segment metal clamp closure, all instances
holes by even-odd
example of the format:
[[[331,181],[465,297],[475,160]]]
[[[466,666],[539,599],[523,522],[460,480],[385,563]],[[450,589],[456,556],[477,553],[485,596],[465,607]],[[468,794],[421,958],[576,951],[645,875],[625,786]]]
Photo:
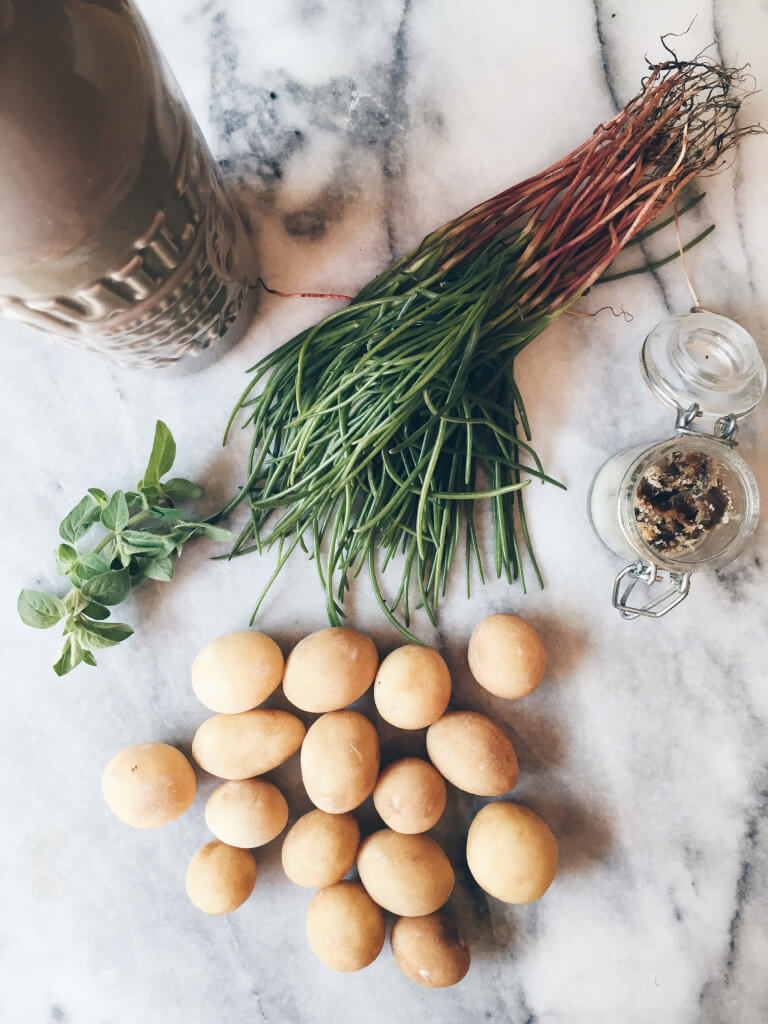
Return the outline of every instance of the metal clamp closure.
[[[691,425],[695,419],[702,416],[699,405],[695,403],[685,409],[678,407],[677,411],[675,428],[677,433],[682,435],[695,436],[709,433],[705,431],[693,429]],[[732,447],[737,445],[735,438],[738,428],[738,420],[734,414],[728,414],[717,419],[710,435]]]
[[[624,619],[634,619],[640,616],[655,618],[660,618],[682,602],[687,597],[690,590],[691,573],[681,573],[657,569],[656,564],[639,561],[625,567],[619,572],[614,583],[612,599],[613,606],[619,611]],[[629,604],[629,598],[637,583],[641,582],[649,586],[668,581],[672,585],[646,604],[638,606]],[[625,579],[629,580],[622,590],[622,584]]]

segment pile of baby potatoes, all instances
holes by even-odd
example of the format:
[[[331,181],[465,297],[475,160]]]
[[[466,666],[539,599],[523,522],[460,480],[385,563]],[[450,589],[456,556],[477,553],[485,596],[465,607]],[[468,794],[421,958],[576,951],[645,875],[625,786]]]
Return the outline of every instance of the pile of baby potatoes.
[[[192,754],[199,767],[225,781],[208,796],[205,821],[214,837],[193,856],[186,874],[186,890],[194,905],[208,914],[228,914],[249,899],[259,873],[252,850],[272,841],[286,829],[290,809],[281,791],[263,776],[300,751],[301,778],[314,809],[297,819],[284,836],[281,859],[286,876],[295,884],[317,890],[307,909],[306,932],[310,947],[322,963],[340,972],[358,971],[373,962],[383,948],[386,934],[384,910],[396,916],[390,940],[395,962],[410,979],[426,987],[444,987],[458,983],[469,970],[470,952],[451,916],[442,910],[454,887],[454,871],[442,847],[428,833],[446,809],[447,783],[470,794],[497,798],[511,791],[518,779],[518,762],[510,739],[491,718],[471,710],[448,711],[452,682],[446,662],[435,649],[414,644],[397,648],[380,663],[374,642],[363,633],[343,627],[323,629],[299,641],[285,662],[279,646],[259,631],[236,632],[215,639],[199,652],[192,667],[192,685],[197,698],[215,714],[202,723],[193,739]],[[551,884],[557,868],[557,844],[550,829],[533,810],[504,800],[483,805],[468,828],[466,862],[479,887],[506,903],[523,904],[539,898]],[[181,751],[162,743],[142,743],[123,750],[106,766],[102,788],[109,807],[122,821],[139,828],[152,828],[177,819],[193,802],[196,790],[195,770]],[[546,653],[537,632],[516,615],[496,614],[481,621],[471,636],[468,653],[470,670],[478,683],[497,697],[522,698],[538,686],[545,669]],[[376,710],[384,721],[401,730],[426,730],[426,758],[404,757],[380,768],[379,736],[367,716],[348,708],[372,686]],[[298,710],[319,715],[308,728],[289,711],[260,707],[282,682],[285,698]],[[354,812],[370,795],[384,827],[363,838]],[[346,878],[356,865],[359,881]]]

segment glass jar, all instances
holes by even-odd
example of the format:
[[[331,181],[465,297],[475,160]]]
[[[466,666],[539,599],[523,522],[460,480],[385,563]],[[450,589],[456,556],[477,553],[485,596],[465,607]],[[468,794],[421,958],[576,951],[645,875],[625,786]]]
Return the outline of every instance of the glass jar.
[[[637,445],[616,454],[603,465],[592,482],[588,502],[590,519],[598,536],[609,549],[629,562],[615,579],[612,602],[626,618],[663,616],[688,595],[692,573],[721,567],[731,562],[742,550],[757,525],[759,513],[758,487],[751,469],[735,449],[738,421],[758,404],[766,388],[766,369],[753,338],[730,319],[702,310],[663,321],[646,337],[641,354],[642,372],[655,395],[678,412],[674,436],[650,445]],[[630,604],[630,595],[638,582],[657,587],[644,602]]]

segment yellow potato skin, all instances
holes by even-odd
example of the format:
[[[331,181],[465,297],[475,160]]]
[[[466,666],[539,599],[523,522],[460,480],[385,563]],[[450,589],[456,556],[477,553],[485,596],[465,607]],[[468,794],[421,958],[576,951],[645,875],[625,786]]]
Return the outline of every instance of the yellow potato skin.
[[[378,655],[374,642],[365,634],[347,627],[331,627],[311,634],[300,641],[290,653],[286,662],[283,683],[284,696],[296,707],[307,712],[323,713],[341,709],[357,700],[366,692],[373,682],[378,664]]]
[[[375,728],[365,716],[355,711],[344,710],[322,714],[309,728],[301,750],[301,772],[304,785],[310,800],[320,809],[332,814],[345,813],[354,809],[370,795],[377,781],[380,757],[378,736]]]
[[[353,814],[332,814],[316,809],[300,817],[291,827],[285,837],[282,849],[282,863],[285,874],[296,885],[319,889],[340,881],[354,865],[360,841],[360,828]]]
[[[196,732],[192,746],[193,757],[203,770],[224,779],[239,780],[260,775],[277,767],[299,749],[306,733],[303,723],[294,715],[285,711],[273,709],[255,709],[232,715],[217,714],[203,722]]]
[[[478,811],[468,831],[466,852],[468,866],[477,883],[488,893],[501,901],[514,904],[525,904],[540,898],[548,889],[556,875],[558,859],[557,841],[547,824],[531,809],[509,802],[499,801],[487,805]]]
[[[378,712],[385,721],[401,729],[414,730],[425,728],[430,725],[442,715],[447,707],[451,696],[451,679],[448,667],[441,655],[433,648],[409,643],[396,649],[385,658],[379,667],[374,685],[374,698]]]
[[[383,947],[386,933],[384,917],[381,910],[358,882],[342,881],[318,891],[310,902],[306,919],[306,934],[313,953],[327,966],[334,970],[347,973],[361,970],[375,960]]]
[[[105,768],[102,778],[102,791],[109,808],[119,819],[135,828],[147,829],[161,826],[175,820],[191,806],[196,792],[196,779],[193,767],[181,752],[168,744],[149,742],[132,745],[115,756]]]
[[[252,848],[264,845],[278,836],[287,824],[289,809],[284,796],[276,786],[264,779],[228,780],[210,794],[206,805],[205,818],[208,828],[219,840],[233,847]]]
[[[266,634],[250,630],[230,633],[213,639],[199,651],[192,665],[191,676],[193,690],[199,701],[212,711],[228,714],[240,713],[257,707],[265,701],[281,682],[284,666],[283,655],[278,645]]]
[[[398,919],[393,926],[390,939],[393,956],[398,966],[408,978],[420,985],[430,988],[443,988],[457,984],[466,976],[470,965],[470,950],[452,919],[444,913],[436,912],[426,916]]]
[[[485,618],[477,625],[470,638],[468,652],[469,667],[476,681],[485,689],[496,696],[508,699],[519,699],[530,694],[538,687],[546,669],[547,655],[541,638],[535,629],[516,615],[499,613]]]
[[[256,861],[250,851],[229,846],[215,839],[196,852],[187,869],[185,881],[187,893],[193,904],[205,913],[217,915],[230,913],[243,904],[252,893],[258,873]]]
[[[519,772],[518,762],[512,743],[500,727],[484,714],[471,711],[448,712],[427,730],[426,743],[430,759],[439,772],[456,787],[472,794],[486,796],[504,795],[516,785]]]
[[[377,812],[387,826],[396,832],[411,834],[426,832],[436,824],[445,809],[447,797],[446,786],[440,773],[428,762],[420,758],[408,757],[391,763],[381,773],[373,792],[373,800]]]
[[[386,910],[403,917],[423,916],[438,910],[448,899],[454,887],[454,872],[442,848],[432,837],[425,835],[404,835],[387,828],[374,833],[362,842],[358,855],[357,864],[361,882],[374,901]]]

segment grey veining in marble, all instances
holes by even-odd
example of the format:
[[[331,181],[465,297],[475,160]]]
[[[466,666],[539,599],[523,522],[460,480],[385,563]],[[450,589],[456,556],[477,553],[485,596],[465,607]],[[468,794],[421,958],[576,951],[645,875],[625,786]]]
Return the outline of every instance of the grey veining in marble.
[[[527,350],[519,371],[540,455],[569,491],[531,487],[530,511],[547,587],[527,595],[494,581],[467,602],[458,578],[436,631],[421,631],[446,654],[455,677],[455,704],[489,711],[509,728],[521,760],[521,782],[513,794],[547,819],[561,842],[562,869],[549,894],[530,907],[507,907],[480,894],[462,867],[463,829],[482,800],[451,792],[452,811],[435,831],[457,865],[456,909],[471,945],[474,964],[462,985],[442,992],[422,991],[399,974],[388,951],[359,975],[337,976],[313,959],[303,934],[308,893],[282,878],[278,840],[258,853],[261,875],[251,900],[229,918],[206,918],[187,902],[182,882],[190,855],[205,841],[204,798],[216,783],[201,773],[199,800],[178,822],[152,833],[134,832],[110,816],[99,793],[102,767],[124,745],[153,738],[188,747],[204,712],[190,693],[189,665],[202,642],[247,623],[253,600],[274,565],[270,557],[213,563],[205,543],[184,557],[173,585],[146,584],[126,605],[138,635],[62,681],[49,672],[57,638],[22,627],[13,610],[19,587],[54,584],[52,552],[58,520],[89,486],[130,486],[141,471],[155,418],[164,417],[177,436],[179,473],[204,481],[211,509],[241,480],[246,437],[221,450],[220,433],[252,362],[335,304],[265,297],[259,317],[242,343],[203,374],[175,379],[117,371],[15,326],[1,323],[3,480],[1,505],[3,686],[0,692],[0,1023],[5,1024],[320,1024],[338,1020],[411,1024],[764,1024],[768,1019],[768,602],[765,583],[768,533],[763,525],[745,556],[718,574],[695,579],[690,599],[663,621],[622,623],[610,607],[610,585],[619,566],[592,534],[585,512],[588,483],[601,462],[620,447],[670,433],[670,417],[641,383],[636,359],[643,336],[666,312],[687,310],[690,301],[679,266],[605,286],[581,301],[583,312],[611,303],[633,317],[564,318]],[[633,94],[662,32],[691,32],[675,44],[687,55],[712,42],[726,61],[750,61],[760,87],[768,87],[768,9],[754,0],[699,5],[693,0],[540,0],[378,0],[213,0],[151,4],[140,4],[257,232],[263,278],[278,289],[352,292],[434,226],[564,154]],[[752,137],[736,150],[729,171],[706,182],[707,201],[682,220],[686,238],[716,220],[717,232],[688,256],[703,303],[745,324],[768,353],[768,140]],[[551,654],[546,680],[534,695],[512,706],[478,691],[465,666],[466,640],[479,617],[500,609],[518,610],[540,629]],[[285,646],[324,623],[324,606],[311,566],[297,560],[276,587],[258,622]],[[743,427],[741,450],[768,495],[768,402]],[[397,643],[362,585],[350,603],[354,624],[371,631],[383,653]],[[307,806],[294,760],[273,774],[297,816]],[[422,738],[382,733],[387,752],[421,749]],[[745,117],[768,123],[768,91],[755,96]],[[646,248],[651,259],[675,246],[667,233]]]

